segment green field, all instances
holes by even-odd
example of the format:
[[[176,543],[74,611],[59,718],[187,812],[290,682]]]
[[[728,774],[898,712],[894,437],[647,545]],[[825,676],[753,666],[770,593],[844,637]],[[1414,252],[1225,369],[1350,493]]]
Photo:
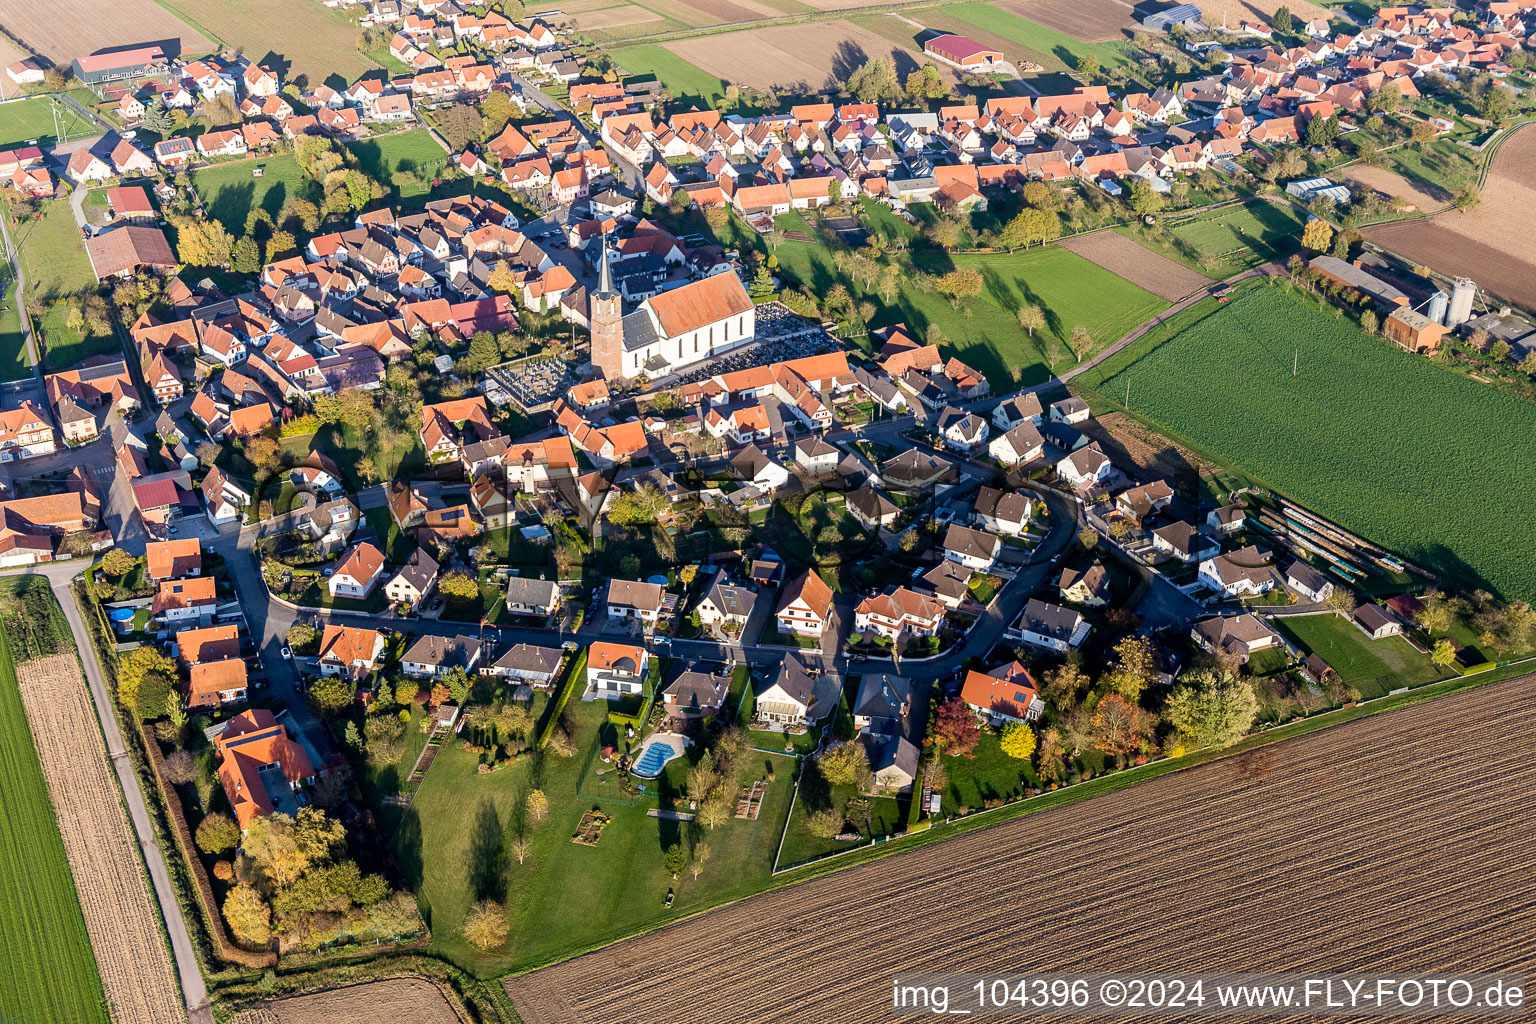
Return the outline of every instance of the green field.
[[[1456,587],[1485,584],[1506,598],[1536,599],[1536,542],[1527,526],[1536,498],[1536,475],[1528,471],[1532,437],[1536,435],[1536,407],[1398,349],[1319,308],[1314,299],[1279,286],[1250,288],[1159,345],[1154,337],[1118,357],[1097,389],[1107,404],[1121,402],[1129,386],[1132,413],[1221,463],[1235,465],[1319,513],[1442,574]]]
[[[250,211],[258,206],[274,217],[289,198],[297,197],[316,198],[317,189],[303,175],[295,158],[287,153],[257,159],[218,164],[193,173],[193,183],[211,215],[237,237],[244,234],[246,218]],[[265,172],[261,178],[252,178],[252,169],[261,166]]]
[[[1241,206],[1227,208],[1166,225],[1176,241],[1170,246],[1164,246],[1170,256],[1197,268],[1202,256],[1215,257],[1221,264],[1211,272],[1219,279],[1284,258],[1294,251],[1306,217],[1293,207],[1259,200]],[[1143,240],[1128,229],[1125,234]]]
[[[49,145],[56,141],[53,103],[48,97],[37,96],[0,104],[0,148],[9,148],[36,138],[41,145]],[[60,127],[69,138],[77,138],[99,134],[99,129],[87,118],[72,107],[59,103]]]
[[[110,355],[121,357],[123,348],[114,334],[86,336],[70,329],[62,309],[51,305],[43,315],[35,318],[34,323],[41,340],[42,357],[49,372],[68,369],[93,356]]]
[[[672,94],[680,109],[686,109],[691,103],[709,107],[725,93],[725,83],[660,45],[649,44],[627,47],[613,51],[613,57],[624,70],[631,75],[654,74]]]
[[[51,803],[18,690],[10,643],[0,634],[0,794],[0,909],[0,1018],[9,1021],[64,1021],[107,1024],[108,1016],[91,948]],[[10,593],[14,584],[7,580],[5,592]]]
[[[981,271],[986,282],[981,295],[957,308],[942,296],[905,283],[889,305],[879,295],[862,293],[849,281],[849,290],[873,301],[879,310],[870,324],[876,327],[905,322],[920,339],[931,325],[937,325],[948,340],[944,354],[956,356],[986,375],[995,391],[1041,382],[1051,377],[1046,351],[1053,340],[1062,343],[1062,355],[1055,369],[1065,369],[1074,359],[1064,343],[1076,325],[1086,327],[1097,350],[1113,343],[1131,329],[1167,307],[1167,302],[1073,253],[1054,245],[1014,253],[918,255],[917,264],[928,273],[941,274],[954,267],[973,267]],[[828,248],[816,242],[786,241],[775,250],[785,276],[821,296],[840,280]],[[1026,302],[1043,307],[1047,326],[1032,339],[1017,323],[1017,310]],[[811,231],[797,213],[780,219],[782,229]]]
[[[396,838],[396,858],[415,889],[432,933],[432,949],[482,975],[527,968],[767,887],[792,788],[793,762],[784,756],[752,754],[755,777],[775,772],[758,821],[735,820],[699,835],[712,851],[697,882],[689,872],[674,881],[664,868],[661,854],[691,826],[646,816],[657,805],[685,810],[686,758],[673,762],[649,794],[632,802],[595,772],[610,768],[593,755],[599,742],[621,744],[603,701],[581,702],[578,690],[565,711],[579,752],[567,760],[545,753],[484,776],[476,773],[478,758],[455,741],[444,746],[417,793]],[[500,876],[511,926],[507,947],[484,954],[466,943],[458,931],[479,879],[489,873]],[[570,842],[584,810],[596,807],[613,817],[595,848]],[[521,810],[527,792],[536,785],[547,794],[551,812],[541,824],[525,820]],[[520,826],[533,846],[528,860],[520,865],[507,852]],[[673,909],[662,904],[669,886],[677,891]]]
[[[942,8],[942,12],[978,29],[991,33],[1012,44],[1030,59],[1049,69],[1073,68],[1079,56],[1096,55],[1104,68],[1131,64],[1133,57],[1130,47],[1123,42],[1089,43],[986,3],[964,3]]]
[[[1373,641],[1348,619],[1330,614],[1318,615],[1276,619],[1282,630],[1307,650],[1320,656],[1337,672],[1344,683],[1355,688],[1368,700],[1400,687],[1421,685],[1450,675],[1434,666],[1428,657],[1419,653],[1401,635]]]
[[[362,170],[389,188],[392,174],[401,171],[410,171],[425,179],[420,187],[399,192],[400,199],[425,194],[432,175],[446,164],[447,155],[425,127],[360,141],[348,147],[357,158]]]
[[[65,199],[43,202],[40,218],[10,225],[12,238],[20,251],[30,298],[45,300],[95,289],[97,282],[84,248],[79,228]]]
[[[15,293],[14,281],[5,281],[0,287],[0,306],[6,307],[0,313],[0,380],[15,380],[25,378],[30,374],[31,362],[26,351],[25,336],[21,324],[22,305]]]

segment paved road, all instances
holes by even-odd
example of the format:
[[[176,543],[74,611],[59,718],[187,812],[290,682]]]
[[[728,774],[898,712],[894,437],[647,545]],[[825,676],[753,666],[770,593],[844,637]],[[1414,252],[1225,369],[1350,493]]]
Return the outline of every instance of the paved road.
[[[191,1024],[213,1024],[206,990],[182,913],[169,879],[164,854],[159,845],[136,776],[132,768],[104,680],[96,648],[69,585],[85,563],[64,562],[24,568],[23,572],[47,577],[68,622],[81,657],[110,758],[117,773],[122,790],[166,926]]]

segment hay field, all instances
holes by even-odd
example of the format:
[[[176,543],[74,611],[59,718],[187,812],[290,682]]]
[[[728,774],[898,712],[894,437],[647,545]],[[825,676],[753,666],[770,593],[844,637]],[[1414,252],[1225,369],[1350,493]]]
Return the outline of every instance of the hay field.
[[[899,46],[869,30],[842,19],[782,26],[773,26],[666,43],[665,48],[680,58],[726,81],[759,88],[804,86],[809,91],[838,88],[848,75],[874,56],[889,55],[895,59],[899,75],[903,75],[921,64],[923,58],[916,48]]]
[[[460,1024],[464,1020],[435,982],[421,978],[396,978],[311,994],[281,998],[235,1015],[231,1024],[390,1024]]]
[[[359,30],[344,14],[325,8],[313,0],[160,0],[192,24],[219,38],[225,45],[242,50],[245,54],[282,72],[285,82],[301,74],[311,83],[350,81],[369,71],[379,70],[380,65],[357,49]]]
[[[994,5],[1000,9],[1037,22],[1086,42],[1102,42],[1125,39],[1137,27],[1132,14],[1132,5],[1121,0],[1005,0]]]
[[[1344,180],[1378,191],[1390,197],[1401,197],[1419,211],[1429,211],[1439,209],[1445,205],[1446,197],[1432,194],[1396,172],[1386,168],[1356,164],[1347,169]]]
[[[1468,213],[1448,210],[1429,219],[1367,228],[1363,233],[1366,238],[1444,274],[1469,276],[1488,292],[1529,309],[1536,309],[1536,249],[1530,241],[1536,234],[1536,129],[1527,124],[1502,143],[1495,155],[1481,193],[1482,204]]]
[[[116,0],[108,4],[98,0],[7,0],[0,8],[0,26],[30,49],[66,67],[73,59],[106,48],[115,48],[141,43],[160,43],[173,39],[182,56],[200,56],[211,52],[217,44],[194,25],[151,0]]]
[[[170,1024],[186,1018],[157,911],[149,893],[136,838],[131,827],[96,724],[96,716],[74,652],[27,661],[17,666],[19,688],[29,719],[105,992],[116,1024]]]
[[[1063,240],[1060,244],[1097,265],[1171,302],[1179,300],[1209,286],[1212,282],[1209,278],[1145,247],[1112,229],[1103,230]]]
[[[698,1024],[743,1021],[888,1021],[892,973],[898,969],[971,972],[1372,970],[1443,975],[1463,970],[1529,972],[1536,968],[1535,831],[1522,827],[1536,780],[1536,738],[1527,721],[1536,679],[1526,677],[1460,693],[1227,757],[1114,792],[796,885],[505,983],[525,1024],[583,1024],[643,1020]]]
[[[586,31],[610,29],[616,27],[647,23],[659,23],[665,20],[661,15],[647,9],[632,4],[618,7],[613,7],[577,14],[573,19],[579,28]]]

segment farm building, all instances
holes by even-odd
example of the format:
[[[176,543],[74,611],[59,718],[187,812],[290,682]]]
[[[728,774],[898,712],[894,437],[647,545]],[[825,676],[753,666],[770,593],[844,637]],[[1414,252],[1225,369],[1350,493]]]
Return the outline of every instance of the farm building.
[[[1432,354],[1437,351],[1442,339],[1447,332],[1447,328],[1405,305],[1392,311],[1382,324],[1385,336],[1411,352],[1426,354]]]
[[[1390,309],[1408,305],[1409,297],[1398,288],[1355,265],[1333,256],[1320,255],[1309,261],[1309,267],[1320,276],[1342,287],[1352,288],[1370,297],[1381,305]]]
[[[159,45],[151,45],[95,53],[74,59],[71,70],[74,76],[86,84],[92,86],[107,82],[138,79],[164,73],[169,67],[168,58]]]
[[[923,44],[925,53],[963,68],[984,68],[1003,60],[1003,54],[969,37],[952,34],[944,34],[930,39]]]
[[[1158,31],[1167,31],[1178,26],[1196,30],[1204,28],[1200,9],[1192,3],[1168,5],[1143,5],[1148,9],[1136,8],[1137,16],[1143,26]]]
[[[118,276],[127,276],[142,268],[175,270],[177,263],[163,232],[156,226],[128,225],[94,236],[86,241],[86,250],[96,276],[99,281]]]
[[[1317,199],[1329,199],[1340,205],[1349,203],[1353,197],[1347,185],[1337,184],[1327,177],[1316,177],[1292,181],[1286,185],[1287,193],[1306,202],[1310,202]]]

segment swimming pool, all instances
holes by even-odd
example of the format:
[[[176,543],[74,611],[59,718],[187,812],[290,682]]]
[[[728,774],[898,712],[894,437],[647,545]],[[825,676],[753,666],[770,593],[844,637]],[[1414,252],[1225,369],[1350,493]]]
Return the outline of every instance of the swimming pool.
[[[679,751],[675,750],[672,745],[664,741],[653,740],[647,745],[631,768],[632,774],[645,778],[656,778],[668,762],[679,755]]]

